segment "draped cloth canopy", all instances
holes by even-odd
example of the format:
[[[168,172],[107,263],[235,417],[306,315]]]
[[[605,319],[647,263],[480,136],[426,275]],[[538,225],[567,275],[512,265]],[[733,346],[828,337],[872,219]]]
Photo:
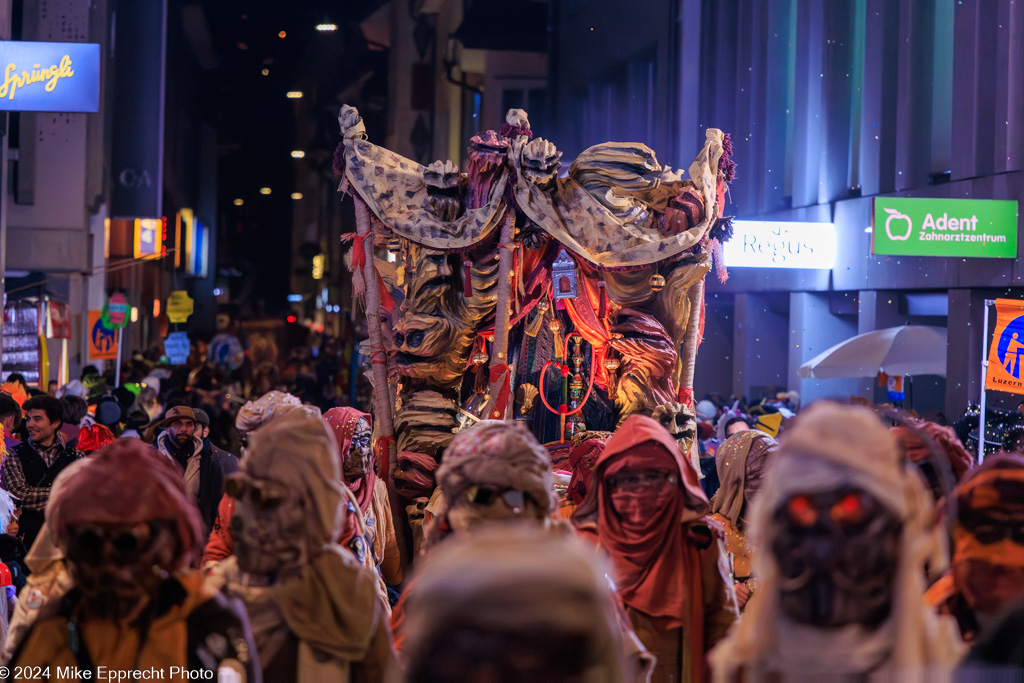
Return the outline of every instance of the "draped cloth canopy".
[[[538,158],[553,157],[556,170],[558,156],[550,142],[537,138],[496,136],[498,141],[506,144],[507,162],[499,178],[490,186],[484,204],[447,221],[437,216],[431,206],[428,168],[362,139],[364,129],[355,109],[344,107],[339,118],[345,138],[343,142],[344,182],[364,200],[378,220],[398,236],[426,247],[443,251],[465,251],[490,236],[500,224],[511,199],[531,221],[578,256],[602,268],[627,268],[653,264],[672,258],[701,245],[718,216],[717,201],[719,161],[723,154],[724,133],[717,129],[707,129],[705,145],[689,168],[689,180],[659,165],[653,151],[642,143],[606,143],[589,148],[573,164],[567,178],[552,178],[537,173]],[[673,230],[658,219],[673,198],[689,187],[704,201],[700,222]]]

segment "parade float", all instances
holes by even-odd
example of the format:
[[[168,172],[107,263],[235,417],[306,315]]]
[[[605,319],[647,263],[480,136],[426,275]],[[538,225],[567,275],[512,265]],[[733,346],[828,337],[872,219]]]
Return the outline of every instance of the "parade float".
[[[653,415],[672,433],[695,464],[698,459],[693,394],[694,365],[704,326],[704,279],[716,262],[722,278],[721,246],[732,230],[723,208],[733,168],[728,134],[708,128],[704,145],[686,173],[659,165],[653,150],[640,143],[607,142],[588,148],[563,171],[562,153],[550,141],[534,136],[525,111],[511,109],[500,131],[488,130],[471,137],[466,170],[447,160],[424,166],[368,142],[363,122],[355,108],[343,106],[338,117],[343,139],[334,157],[342,192],[353,198],[357,232],[350,235],[353,288],[367,315],[369,337],[361,349],[370,362],[379,464],[406,505],[422,508],[434,489],[434,472],[446,445],[463,425],[481,419],[516,419],[528,422],[540,440],[562,456],[574,437],[589,430],[611,430],[631,413]]]

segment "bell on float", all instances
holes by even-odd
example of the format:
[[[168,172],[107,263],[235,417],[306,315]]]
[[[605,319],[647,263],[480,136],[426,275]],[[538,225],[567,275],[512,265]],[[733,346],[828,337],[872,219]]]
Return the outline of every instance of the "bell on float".
[[[402,241],[397,238],[390,238],[387,243],[387,248],[389,252],[393,254],[397,254],[401,252],[402,248]]]
[[[610,372],[615,372],[620,366],[620,361],[615,358],[607,358],[604,362],[604,368]]]
[[[650,277],[649,282],[650,287],[653,292],[658,292],[662,290],[666,285],[666,280],[663,276],[659,274],[655,274]]]
[[[489,355],[483,352],[479,352],[474,354],[472,358],[473,363],[479,365],[483,365],[489,361]]]

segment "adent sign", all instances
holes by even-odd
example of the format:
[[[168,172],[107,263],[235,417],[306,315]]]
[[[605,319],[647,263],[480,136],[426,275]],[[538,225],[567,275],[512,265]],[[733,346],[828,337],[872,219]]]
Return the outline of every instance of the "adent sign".
[[[1017,258],[1017,202],[1004,200],[944,199],[916,198],[879,198],[874,199],[872,235],[872,253],[879,255],[903,255],[949,257]]]
[[[99,44],[77,43],[56,43],[13,41],[0,41],[0,110],[15,111],[72,112],[99,112],[100,50]]]
[[[836,253],[836,235],[833,223],[790,222],[733,221],[734,232],[732,238],[724,244],[724,256],[727,267],[827,269],[833,269]]]

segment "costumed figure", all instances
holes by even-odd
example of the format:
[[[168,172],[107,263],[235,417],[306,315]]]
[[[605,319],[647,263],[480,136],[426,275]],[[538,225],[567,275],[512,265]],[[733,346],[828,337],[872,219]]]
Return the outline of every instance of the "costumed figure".
[[[72,580],[63,550],[56,545],[49,523],[44,523],[35,542],[25,558],[25,564],[30,571],[18,602],[11,617],[9,630],[2,657],[3,662],[8,663],[35,621],[55,615],[63,597],[72,586]],[[80,458],[63,470],[54,482],[46,509],[46,519],[52,518],[54,508],[66,490],[72,477],[93,462],[93,458]]]
[[[901,451],[907,459],[917,465],[926,480],[936,502],[943,501],[952,488],[969,474],[974,465],[974,457],[964,447],[952,428],[925,421],[911,421],[893,428]],[[947,473],[952,476],[947,480]]]
[[[457,434],[445,452],[438,474],[439,488],[426,510],[433,515],[426,524],[428,532],[427,547],[447,545],[447,538],[512,525],[523,525],[541,530],[559,543],[573,540],[571,529],[553,519],[556,504],[549,455],[525,426],[519,423],[494,420],[482,420]],[[625,657],[635,671],[643,671],[649,665],[646,652],[623,617],[620,621]],[[405,639],[406,606],[419,590],[416,577],[404,590],[392,616],[392,625],[398,649],[404,653]]]
[[[377,475],[373,458],[371,416],[350,407],[339,407],[328,410],[323,417],[334,433],[342,460],[341,465],[344,484],[356,498],[364,525],[368,532],[368,541],[374,560],[388,585],[397,586],[402,582],[402,571],[386,484]]]
[[[999,613],[1008,606],[1024,598],[1024,455],[1000,453],[990,456],[955,489],[957,517],[953,528],[954,548],[952,569],[929,589],[926,599],[943,613],[953,615],[957,620],[964,639],[971,642],[989,630]]]
[[[417,592],[407,601],[408,644],[406,672],[407,681],[493,680],[498,672],[506,680],[543,681],[641,681],[626,661],[613,595],[602,567],[588,548],[575,538],[550,535],[532,525],[512,524],[460,534],[430,553],[416,577]]]
[[[752,566],[759,585],[738,626],[710,656],[716,681],[856,676],[874,680],[930,680],[948,673],[963,651],[951,620],[938,618],[924,605],[925,567],[943,564],[943,526],[935,523],[932,502],[919,474],[902,456],[893,435],[870,409],[819,402],[804,412],[786,432],[750,514],[750,538],[758,550]]]
[[[740,609],[744,609],[757,584],[751,570],[752,554],[746,535],[752,503],[761,488],[763,478],[778,446],[776,441],[760,431],[748,430],[729,437],[716,450],[717,471],[721,485],[711,502],[712,508],[712,519],[722,525],[731,566],[731,572]]]
[[[348,512],[335,437],[319,417],[299,412],[279,417],[254,434],[240,471],[227,479],[227,491],[236,501],[230,529],[235,543],[235,556],[226,562],[237,564],[237,571],[228,570],[226,592],[246,602],[265,680],[342,681],[363,676],[370,680],[379,680],[389,673],[394,660],[386,614],[377,589],[378,579],[337,543]]]
[[[713,128],[687,177],[659,164],[652,150],[639,143],[607,143],[591,147],[572,163],[567,177],[558,178],[562,155],[550,141],[534,137],[525,111],[510,109],[500,131],[485,131],[471,138],[467,174],[446,160],[425,167],[365,141],[365,126],[356,110],[345,105],[338,115],[343,139],[335,155],[335,170],[342,175],[340,190],[353,196],[357,223],[351,261],[355,294],[365,300],[369,339],[364,348],[373,376],[376,433],[392,486],[408,501],[407,514],[414,540],[434,485],[440,455],[459,425],[458,414],[491,419],[508,418],[523,353],[518,324],[526,323],[525,336],[536,336],[546,322],[562,387],[562,401],[550,407],[541,386],[542,402],[560,416],[561,436],[583,430],[579,413],[593,389],[606,393],[622,419],[635,412],[650,415],[660,407],[687,456],[697,463],[692,388],[695,353],[703,331],[703,279],[732,228],[722,214],[733,166],[728,136]],[[589,343],[588,392],[568,398],[568,385],[583,386],[579,365],[570,369],[567,339],[574,334]],[[465,373],[475,367],[477,381],[463,393]]]
[[[578,531],[609,555],[615,586],[639,639],[658,659],[653,681],[703,681],[706,677],[705,653],[725,636],[738,614],[725,551],[721,538],[708,523],[709,504],[699,484],[697,472],[681,452],[675,440],[649,416],[632,415],[615,432],[596,461],[591,490],[571,518]]]
[[[64,555],[73,584],[54,615],[37,619],[11,660],[11,667],[77,668],[95,679],[101,666],[111,670],[158,670],[173,676],[173,667],[207,678],[224,677],[229,668],[235,680],[260,680],[244,619],[220,596],[205,589],[202,574],[193,568],[201,546],[201,522],[176,468],[137,440],[120,440],[97,453],[89,464],[68,478],[65,491],[54,503],[47,524],[57,547]]]

